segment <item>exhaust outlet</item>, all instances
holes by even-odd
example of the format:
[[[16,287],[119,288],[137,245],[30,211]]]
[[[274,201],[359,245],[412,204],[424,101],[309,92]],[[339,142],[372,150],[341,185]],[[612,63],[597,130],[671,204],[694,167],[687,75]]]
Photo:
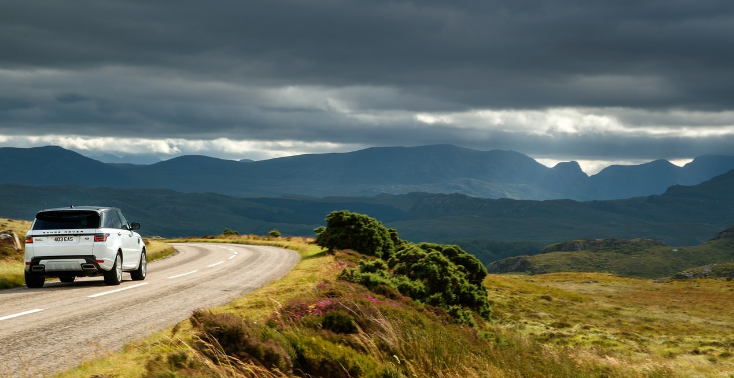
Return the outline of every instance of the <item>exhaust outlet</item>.
[[[92,264],[82,264],[81,266],[83,270],[96,270],[96,267]]]
[[[31,267],[31,271],[36,272],[44,272],[45,270],[45,269],[44,265],[38,265]]]

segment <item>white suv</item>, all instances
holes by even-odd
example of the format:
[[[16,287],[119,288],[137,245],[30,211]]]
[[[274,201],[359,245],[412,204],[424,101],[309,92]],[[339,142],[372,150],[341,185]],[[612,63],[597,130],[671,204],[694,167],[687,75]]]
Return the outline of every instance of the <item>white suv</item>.
[[[46,277],[57,277],[63,282],[72,283],[76,277],[103,275],[106,285],[119,285],[122,280],[122,271],[130,272],[132,280],[143,280],[146,276],[146,247],[137,231],[141,225],[136,222],[129,223],[119,208],[105,207],[72,207],[66,208],[44,209],[37,214],[32,226],[25,239],[25,282],[30,289],[43,287]]]

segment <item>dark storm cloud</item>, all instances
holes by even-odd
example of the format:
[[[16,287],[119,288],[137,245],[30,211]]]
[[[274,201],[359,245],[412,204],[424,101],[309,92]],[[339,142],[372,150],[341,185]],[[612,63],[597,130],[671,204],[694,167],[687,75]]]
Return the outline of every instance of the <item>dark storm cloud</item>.
[[[272,85],[393,86],[423,93],[453,107],[623,106],[690,106],[712,108],[730,107],[734,92],[732,62],[734,35],[734,3],[727,1],[593,1],[583,0],[539,1],[336,1],[332,0],[292,1],[94,1],[6,1],[0,14],[2,52],[0,58],[4,66],[79,69],[110,65],[164,68],[177,75]],[[620,86],[615,79],[625,79]]]
[[[734,2],[728,1],[641,0],[599,1],[580,0],[372,1],[311,0],[223,1],[108,1],[13,0],[0,3],[0,134],[67,133],[77,135],[136,135],[148,138],[176,138],[321,141],[365,145],[453,143],[480,148],[501,148],[552,155],[557,151],[614,156],[620,152],[640,156],[656,150],[679,151],[718,149],[732,141],[726,137],[706,136],[691,142],[673,135],[632,134],[610,138],[608,134],[592,132],[577,136],[563,134],[550,143],[547,137],[474,126],[464,130],[453,125],[425,125],[406,114],[412,112],[458,112],[480,109],[540,110],[560,107],[651,110],[647,113],[619,116],[632,128],[665,125],[675,128],[734,124],[730,115],[713,122],[711,114],[732,110],[734,95]],[[685,112],[684,121],[670,120],[669,111]]]

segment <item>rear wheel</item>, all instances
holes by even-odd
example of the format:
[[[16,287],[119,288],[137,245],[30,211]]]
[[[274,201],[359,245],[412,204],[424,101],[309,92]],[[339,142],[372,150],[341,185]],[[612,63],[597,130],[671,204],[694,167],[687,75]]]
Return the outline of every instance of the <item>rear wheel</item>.
[[[58,279],[63,283],[70,283],[74,282],[76,277],[74,276],[63,276]]]
[[[39,275],[31,273],[27,271],[25,271],[25,278],[26,286],[29,288],[42,288],[45,282],[45,276],[43,275]]]
[[[104,273],[104,281],[106,285],[119,285],[122,280],[122,260],[119,252],[116,256],[114,265],[110,271]]]
[[[141,253],[141,255],[138,269],[135,270],[130,272],[132,280],[144,280],[146,276],[147,272],[147,268],[146,253],[144,249]]]

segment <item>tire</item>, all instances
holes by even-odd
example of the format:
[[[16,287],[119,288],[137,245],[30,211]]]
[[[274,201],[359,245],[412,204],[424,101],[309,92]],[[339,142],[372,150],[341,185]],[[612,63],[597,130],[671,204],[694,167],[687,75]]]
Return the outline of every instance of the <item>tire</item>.
[[[45,276],[43,275],[39,275],[31,273],[27,271],[25,271],[25,278],[26,286],[29,288],[40,288],[44,286],[45,280]]]
[[[104,281],[106,285],[110,286],[115,285],[119,285],[122,280],[122,259],[119,251],[116,257],[115,262],[111,270],[104,273]]]
[[[70,283],[74,282],[76,277],[74,276],[63,276],[58,279],[63,283]]]
[[[146,279],[147,270],[147,266],[146,255],[145,249],[142,250],[138,268],[135,270],[130,272],[132,280],[137,281]]]

